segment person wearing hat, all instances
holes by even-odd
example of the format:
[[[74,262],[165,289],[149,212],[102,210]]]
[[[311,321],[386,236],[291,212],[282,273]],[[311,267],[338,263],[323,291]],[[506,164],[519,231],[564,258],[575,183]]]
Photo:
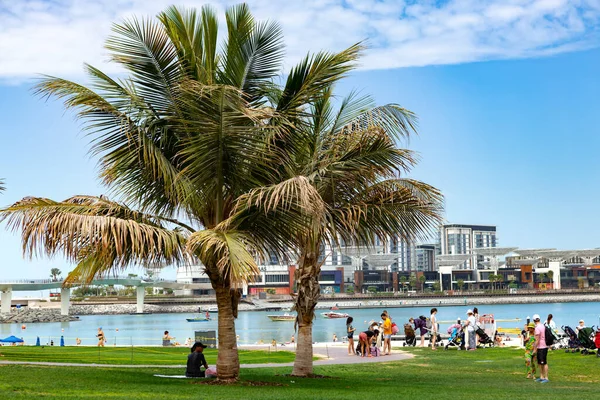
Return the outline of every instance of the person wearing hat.
[[[527,375],[526,376],[527,379],[536,379],[536,358],[534,352],[535,343],[536,341],[534,333],[535,329],[535,324],[531,321],[527,326],[527,335],[524,341],[525,351],[525,362]]]
[[[579,331],[584,328],[586,327],[585,324],[584,320],[583,319],[579,321],[579,325],[576,328],[576,333],[579,334]]]
[[[537,361],[540,368],[540,377],[535,380],[538,382],[545,383],[549,383],[548,376],[548,367],[547,360],[548,348],[545,341],[545,326],[541,322],[540,317],[537,313],[533,316],[533,320],[535,324],[535,329],[534,333],[535,337],[534,354],[537,354]]]
[[[209,368],[202,350],[207,347],[200,342],[195,342],[191,349],[191,353],[188,357],[187,363],[186,374],[185,372],[186,377],[194,377],[201,378],[205,377],[205,371],[202,371],[200,367],[204,366],[205,370]]]
[[[465,327],[467,328],[468,338],[468,350],[473,352],[476,348],[476,336],[475,329],[476,321],[472,310],[470,308],[467,312],[468,317],[465,323]]]

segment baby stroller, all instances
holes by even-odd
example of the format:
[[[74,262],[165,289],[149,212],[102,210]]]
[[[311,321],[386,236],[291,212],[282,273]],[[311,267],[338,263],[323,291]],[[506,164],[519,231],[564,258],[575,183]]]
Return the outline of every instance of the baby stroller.
[[[489,336],[481,327],[477,327],[476,333],[479,338],[479,342],[484,348],[487,344],[491,347],[495,346],[494,345],[494,342]]]
[[[576,333],[571,327],[567,326],[562,326],[561,328],[565,334],[568,339],[566,351],[565,349],[566,354],[567,353],[572,352],[574,353],[579,351],[581,346],[581,344],[578,339],[578,335]]]
[[[465,350],[465,345],[464,340],[465,336],[462,327],[454,327],[453,329],[452,327],[451,335],[445,347],[445,350],[448,350],[449,347],[456,347],[458,351],[459,350]]]
[[[581,351],[582,355],[589,354],[594,354],[596,349],[596,345],[594,341],[594,336],[595,334],[594,327],[589,328],[584,328],[580,329],[578,335],[578,339],[582,347]]]
[[[405,340],[403,346],[415,346],[417,341],[414,329],[411,324],[406,323],[408,324],[404,324],[404,328]]]

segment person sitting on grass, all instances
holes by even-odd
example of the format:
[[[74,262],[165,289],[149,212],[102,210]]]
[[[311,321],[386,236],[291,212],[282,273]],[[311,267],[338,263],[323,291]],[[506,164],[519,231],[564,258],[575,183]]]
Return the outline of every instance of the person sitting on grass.
[[[536,358],[534,355],[534,348],[536,340],[534,335],[535,325],[532,321],[527,326],[527,336],[525,340],[525,362],[527,374],[526,377],[528,379],[536,379]]]
[[[201,366],[204,366],[205,370],[209,368],[202,350],[207,347],[200,342],[195,342],[191,349],[191,354],[188,355],[187,366],[185,373],[186,377],[201,378],[205,378],[205,371],[201,371]]]

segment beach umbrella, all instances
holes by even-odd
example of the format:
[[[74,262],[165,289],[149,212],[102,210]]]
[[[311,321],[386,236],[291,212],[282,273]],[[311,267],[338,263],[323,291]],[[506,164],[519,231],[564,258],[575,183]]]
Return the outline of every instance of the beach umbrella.
[[[0,342],[7,343],[22,343],[25,341],[13,335],[10,336],[4,339],[0,339]]]
[[[65,346],[64,342],[64,338],[62,335],[60,338],[60,346],[63,347]]]
[[[36,346],[40,346],[40,339],[41,338],[37,337],[36,342],[35,346],[36,344]]]

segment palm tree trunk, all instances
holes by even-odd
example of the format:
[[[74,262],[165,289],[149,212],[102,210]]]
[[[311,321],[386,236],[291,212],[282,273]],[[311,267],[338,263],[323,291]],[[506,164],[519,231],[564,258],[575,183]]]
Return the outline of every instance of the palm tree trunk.
[[[233,302],[237,300],[232,294],[232,290],[229,286],[215,287],[218,310],[218,347],[217,372],[219,380],[237,380],[239,376],[239,371],[240,367],[238,353],[235,326],[234,306]]]
[[[312,330],[312,320],[307,321],[306,318],[298,324],[298,335],[295,360],[292,375],[297,376],[309,376],[313,374],[313,353]]]
[[[313,364],[312,359],[313,355],[312,336],[312,331],[314,315],[314,310],[320,296],[320,288],[318,280],[320,272],[319,253],[318,246],[312,246],[312,250],[308,250],[302,251],[302,255],[299,261],[299,267],[296,272],[297,294],[294,300],[294,310],[298,313],[296,322],[298,329],[298,336],[296,349],[296,353],[292,375],[297,376],[309,376],[313,374]]]

